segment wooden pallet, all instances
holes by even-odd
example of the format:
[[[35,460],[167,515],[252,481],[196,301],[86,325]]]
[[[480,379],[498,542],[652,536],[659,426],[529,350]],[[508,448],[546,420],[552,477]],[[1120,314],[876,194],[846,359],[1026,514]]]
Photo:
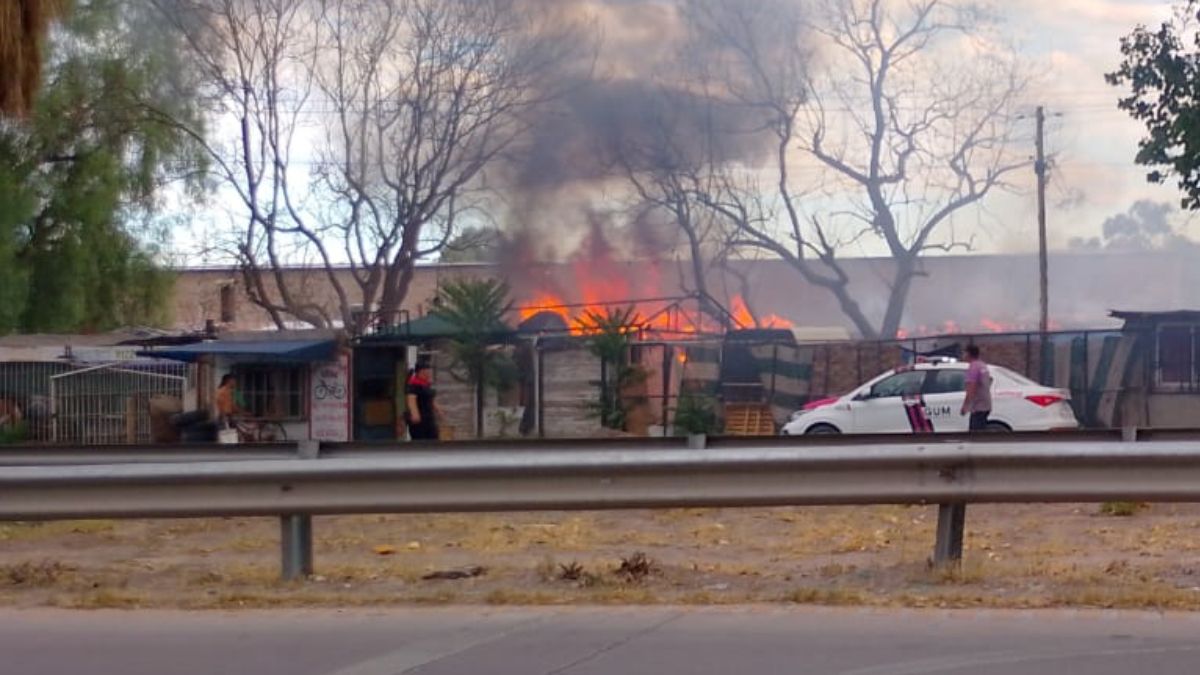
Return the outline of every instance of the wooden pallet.
[[[775,435],[776,429],[770,405],[755,403],[750,404],[742,403],[737,404],[726,404],[724,408],[725,434],[733,436],[750,436]]]

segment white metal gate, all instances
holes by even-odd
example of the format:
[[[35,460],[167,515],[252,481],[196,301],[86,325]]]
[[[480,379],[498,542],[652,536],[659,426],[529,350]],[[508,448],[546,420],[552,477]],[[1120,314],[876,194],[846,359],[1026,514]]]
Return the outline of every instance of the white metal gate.
[[[52,376],[50,380],[50,398],[52,409],[52,441],[58,443],[85,444],[121,444],[148,443],[152,441],[152,405],[162,410],[179,409],[186,391],[188,370],[187,365],[168,363],[113,363],[86,368]]]

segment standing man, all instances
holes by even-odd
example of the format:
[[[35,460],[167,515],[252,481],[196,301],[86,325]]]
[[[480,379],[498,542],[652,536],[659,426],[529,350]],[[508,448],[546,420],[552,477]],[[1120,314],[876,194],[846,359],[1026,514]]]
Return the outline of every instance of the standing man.
[[[432,385],[432,366],[426,358],[418,361],[407,383],[406,400],[406,420],[410,438],[417,441],[426,440],[439,441],[438,419],[442,414],[435,400],[436,392]]]
[[[215,397],[215,402],[218,414],[218,422],[222,428],[236,428],[236,416],[242,411],[238,401],[237,384],[236,376],[230,373],[223,376]]]
[[[962,415],[970,415],[969,428],[972,432],[987,430],[989,416],[992,409],[992,399],[991,395],[992,379],[986,363],[982,360],[980,349],[977,345],[971,344],[966,349],[966,359],[969,365],[966,375],[966,395],[961,411]]]

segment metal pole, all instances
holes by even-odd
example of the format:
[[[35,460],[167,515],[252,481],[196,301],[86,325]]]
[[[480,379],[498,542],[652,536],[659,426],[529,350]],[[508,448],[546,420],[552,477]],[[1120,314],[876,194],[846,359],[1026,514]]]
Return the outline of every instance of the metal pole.
[[[1092,427],[1092,421],[1090,417],[1092,408],[1091,403],[1091,391],[1090,387],[1091,383],[1090,372],[1090,343],[1091,331],[1084,331],[1083,336],[1083,417],[1084,426],[1088,428]]]
[[[537,408],[537,432],[539,438],[545,438],[545,403],[544,399],[545,395],[545,380],[544,376],[545,370],[544,355],[544,351],[539,343],[535,345],[536,354]]]
[[[56,444],[60,441],[59,422],[59,409],[57,391],[57,380],[52,376],[49,381],[49,389],[50,399],[49,403],[51,424],[51,442]]]
[[[1033,335],[1030,333],[1025,333],[1025,356],[1024,373],[1025,377],[1030,377],[1029,373],[1033,371]]]
[[[776,392],[778,363],[778,355],[779,347],[778,343],[772,343],[772,360],[770,386],[770,392],[768,400],[769,405],[774,409]]]
[[[963,554],[963,542],[965,526],[966,505],[962,503],[951,503],[938,505],[938,518],[936,538],[933,561],[936,566],[960,564]]]
[[[1037,178],[1037,194],[1039,258],[1040,306],[1040,328],[1044,344],[1049,330],[1048,266],[1045,196],[1047,179],[1047,168],[1044,151],[1044,136],[1045,114],[1044,107],[1038,106],[1036,113],[1036,159],[1034,168]]]
[[[304,578],[313,575],[313,542],[312,519],[311,515],[292,514],[281,516],[281,576],[284,581],[291,581]],[[297,443],[297,458],[317,460],[320,454],[320,441],[303,440]]]
[[[615,406],[610,402],[609,397],[608,376],[607,359],[601,356],[600,361],[600,398],[601,424],[603,428],[608,428]]]
[[[285,515],[280,518],[281,528],[282,580],[291,581],[308,577],[313,574],[312,516],[307,515]]]
[[[671,387],[672,369],[672,363],[674,359],[674,347],[666,344],[662,345],[663,350],[662,369],[662,395],[661,410],[663,433],[664,437],[668,436],[667,430],[669,423],[669,408]]]

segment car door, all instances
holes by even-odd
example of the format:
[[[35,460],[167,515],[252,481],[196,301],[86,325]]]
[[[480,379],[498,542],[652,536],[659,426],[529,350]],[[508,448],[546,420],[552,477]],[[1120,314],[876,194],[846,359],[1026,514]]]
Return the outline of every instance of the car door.
[[[852,402],[854,426],[852,433],[905,433],[914,431],[904,404],[905,397],[915,397],[921,394],[927,370],[908,370],[896,373],[876,383],[863,395]]]
[[[961,408],[965,398],[965,369],[943,368],[930,371],[925,383],[924,395],[926,414],[932,423],[935,432],[944,433],[967,432],[969,427],[969,418],[960,414]]]

